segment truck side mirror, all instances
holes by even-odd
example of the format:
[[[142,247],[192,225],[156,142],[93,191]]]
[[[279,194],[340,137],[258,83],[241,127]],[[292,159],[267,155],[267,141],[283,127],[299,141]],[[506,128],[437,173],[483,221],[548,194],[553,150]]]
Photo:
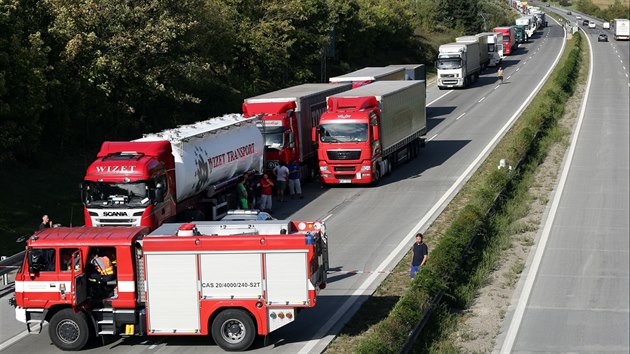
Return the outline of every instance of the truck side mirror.
[[[156,186],[155,195],[155,202],[156,202],[160,203],[164,201],[164,187],[162,184],[158,183]]]
[[[373,140],[377,141],[378,139],[379,141],[379,133],[378,126],[372,126],[372,132]]]

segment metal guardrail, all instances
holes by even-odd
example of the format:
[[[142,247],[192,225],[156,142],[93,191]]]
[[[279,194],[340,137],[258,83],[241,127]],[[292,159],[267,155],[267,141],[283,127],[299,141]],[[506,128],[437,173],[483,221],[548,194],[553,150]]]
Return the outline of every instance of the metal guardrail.
[[[24,257],[25,251],[22,251],[14,255],[7,257],[2,256],[2,260],[0,260],[0,273],[3,277],[3,280],[6,279],[6,275],[12,271],[21,267]],[[7,286],[6,282],[2,283]]]

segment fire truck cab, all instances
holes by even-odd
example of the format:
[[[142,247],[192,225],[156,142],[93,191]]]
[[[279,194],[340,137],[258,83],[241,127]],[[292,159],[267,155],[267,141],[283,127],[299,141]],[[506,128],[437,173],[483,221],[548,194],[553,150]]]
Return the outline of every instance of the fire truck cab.
[[[211,335],[219,347],[231,351],[248,349],[257,335],[265,335],[293,321],[299,309],[315,306],[318,292],[325,287],[328,264],[327,239],[323,223],[279,220],[241,222],[237,221],[201,222],[194,224],[165,224],[149,234],[147,227],[100,227],[50,228],[36,233],[28,240],[24,263],[16,276],[15,293],[16,318],[25,323],[29,332],[41,332],[43,322],[49,322],[49,335],[55,345],[62,350],[81,350],[91,337],[107,335],[133,336],[138,335]],[[95,257],[106,257],[115,272],[104,281],[90,260]]]

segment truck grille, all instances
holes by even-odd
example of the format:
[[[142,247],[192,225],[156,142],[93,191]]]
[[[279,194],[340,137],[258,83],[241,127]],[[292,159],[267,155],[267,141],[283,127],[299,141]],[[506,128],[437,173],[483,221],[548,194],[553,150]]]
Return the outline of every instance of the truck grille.
[[[455,74],[441,74],[440,77],[445,78],[451,78],[455,77]]]
[[[134,219],[108,219],[100,218],[102,219],[97,219],[95,220],[96,222],[94,226],[136,226],[136,220]]]
[[[359,159],[361,155],[361,151],[359,150],[354,151],[340,150],[334,150],[332,151],[327,151],[327,153],[329,160],[357,160]]]
[[[354,173],[355,171],[355,167],[353,166],[335,166],[334,169],[335,172],[350,172]]]

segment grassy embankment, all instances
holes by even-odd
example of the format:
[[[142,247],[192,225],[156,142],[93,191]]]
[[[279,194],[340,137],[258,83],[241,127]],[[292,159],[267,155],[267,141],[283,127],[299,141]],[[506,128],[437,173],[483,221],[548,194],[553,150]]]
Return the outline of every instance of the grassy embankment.
[[[485,282],[489,273],[493,268],[514,220],[523,211],[520,207],[533,171],[543,159],[550,145],[561,138],[562,134],[555,124],[564,111],[564,104],[573,92],[577,80],[581,58],[581,36],[574,36],[568,45],[557,68],[531,104],[452,202],[426,232],[426,237],[432,250],[429,263],[413,282],[409,282],[407,271],[411,255],[407,254],[331,345],[328,352],[388,353],[397,351],[405,341],[407,335],[430,307],[433,298],[444,291],[444,302],[438,308],[416,345],[418,351],[445,351],[457,350],[438,340],[452,329],[453,318],[450,314],[451,308],[461,309],[470,306],[478,290]],[[512,172],[496,169],[497,161],[506,157],[510,161],[523,161],[519,168]],[[474,241],[474,247],[468,247]]]

